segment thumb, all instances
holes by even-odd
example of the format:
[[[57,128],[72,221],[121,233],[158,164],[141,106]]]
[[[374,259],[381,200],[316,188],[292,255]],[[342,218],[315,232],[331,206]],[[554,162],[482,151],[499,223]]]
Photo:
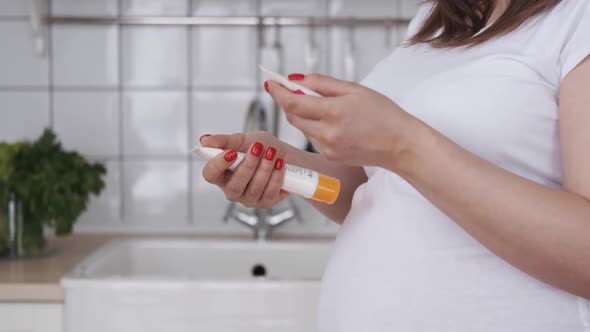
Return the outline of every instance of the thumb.
[[[242,151],[248,148],[246,145],[246,134],[242,133],[236,133],[238,134],[224,135],[205,135],[200,138],[200,142],[202,146],[206,147],[217,148],[225,150],[231,150]]]
[[[302,75],[298,74],[293,74],[288,77],[294,81],[308,88],[317,92],[323,96],[328,97],[335,97],[345,95],[351,93],[355,88],[358,85],[349,81],[340,80],[332,77],[319,74],[310,74],[300,79]],[[293,78],[297,78],[299,80],[294,80]]]

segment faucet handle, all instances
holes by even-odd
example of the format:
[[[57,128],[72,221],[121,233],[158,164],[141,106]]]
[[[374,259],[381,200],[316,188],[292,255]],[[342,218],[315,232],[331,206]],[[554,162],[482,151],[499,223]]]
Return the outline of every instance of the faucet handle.
[[[293,197],[289,197],[287,200],[287,202],[289,206],[290,209],[293,210],[294,215],[293,218],[294,219],[300,224],[303,224],[303,219],[301,216],[300,210],[298,206],[297,206]]]
[[[271,227],[275,227],[288,221],[293,219],[296,215],[293,209],[286,209],[278,213],[276,213],[266,219],[266,221]]]
[[[224,223],[228,223],[229,221],[232,217],[236,208],[236,203],[234,202],[230,202],[222,219]]]

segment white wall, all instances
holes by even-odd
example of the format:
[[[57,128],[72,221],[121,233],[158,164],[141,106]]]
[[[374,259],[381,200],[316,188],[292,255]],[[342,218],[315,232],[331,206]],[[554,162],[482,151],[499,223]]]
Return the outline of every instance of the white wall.
[[[67,148],[77,149],[93,160],[103,161],[108,165],[107,188],[75,227],[78,232],[128,231],[244,233],[248,231],[235,224],[222,224],[221,219],[227,205],[221,192],[204,182],[200,176],[202,163],[190,156],[189,151],[200,135],[207,133],[227,133],[240,131],[248,104],[261,88],[262,82],[257,81],[256,64],[259,60],[272,68],[276,63],[276,54],[269,46],[262,50],[260,60],[257,56],[255,28],[237,27],[220,28],[212,27],[83,26],[59,25],[49,30],[49,51],[46,57],[33,56],[31,34],[27,19],[26,0],[0,0],[0,140],[33,139],[48,125],[56,130]],[[52,0],[50,7],[53,15],[98,15],[105,16],[128,15],[243,15],[411,17],[417,8],[414,0],[159,0]],[[403,28],[359,28],[353,31],[345,28],[319,28],[289,27],[278,31],[285,50],[285,72],[305,72],[314,70],[339,77],[362,78],[374,64],[400,42],[405,32]],[[305,224],[290,224],[280,231],[299,233],[333,233],[336,228],[313,212],[305,209]],[[356,46],[353,53],[357,66],[354,75],[345,71],[344,54],[351,37]],[[283,122],[284,139],[301,145],[301,135]],[[310,43],[313,38],[319,46],[317,62],[311,61]],[[267,45],[271,45],[277,33],[272,27],[265,32]],[[262,94],[270,108],[272,101]]]

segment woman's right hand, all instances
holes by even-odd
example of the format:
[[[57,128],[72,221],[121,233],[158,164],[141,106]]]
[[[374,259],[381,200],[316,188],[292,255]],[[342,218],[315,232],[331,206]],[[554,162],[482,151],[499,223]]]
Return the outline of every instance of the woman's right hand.
[[[245,207],[256,208],[271,208],[290,195],[281,189],[284,178],[284,161],[289,145],[279,140],[268,132],[258,131],[259,132],[244,133],[229,135],[204,135],[199,139],[202,146],[222,149],[225,151],[208,161],[203,170],[203,176],[207,182],[214,184],[221,188],[228,200],[242,203]],[[237,158],[237,152],[242,152],[246,154],[245,158],[238,166],[234,172],[227,170]]]

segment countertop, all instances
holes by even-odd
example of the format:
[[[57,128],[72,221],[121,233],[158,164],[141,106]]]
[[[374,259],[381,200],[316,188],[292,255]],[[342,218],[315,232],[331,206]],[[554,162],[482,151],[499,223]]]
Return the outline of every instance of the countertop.
[[[213,237],[182,235],[177,236],[171,235],[151,235],[147,236],[137,235],[100,235],[78,234],[59,238],[52,237],[48,239],[50,247],[53,251],[49,256],[41,258],[14,260],[0,259],[0,302],[64,302],[64,292],[60,285],[60,280],[62,276],[71,270],[89,254],[102,245],[112,240],[131,238],[146,238],[205,239],[209,240],[220,239],[248,239],[243,237]],[[300,240],[319,239],[316,237],[307,238],[300,237],[287,237],[292,240]],[[322,239],[329,239],[329,237],[318,237]]]
[[[62,276],[69,271],[91,252],[107,242],[121,236],[97,235],[74,235],[60,238],[49,238],[49,245],[53,251],[48,257],[17,260],[10,260],[4,259],[0,260],[0,302],[62,302],[65,297],[59,283]]]

